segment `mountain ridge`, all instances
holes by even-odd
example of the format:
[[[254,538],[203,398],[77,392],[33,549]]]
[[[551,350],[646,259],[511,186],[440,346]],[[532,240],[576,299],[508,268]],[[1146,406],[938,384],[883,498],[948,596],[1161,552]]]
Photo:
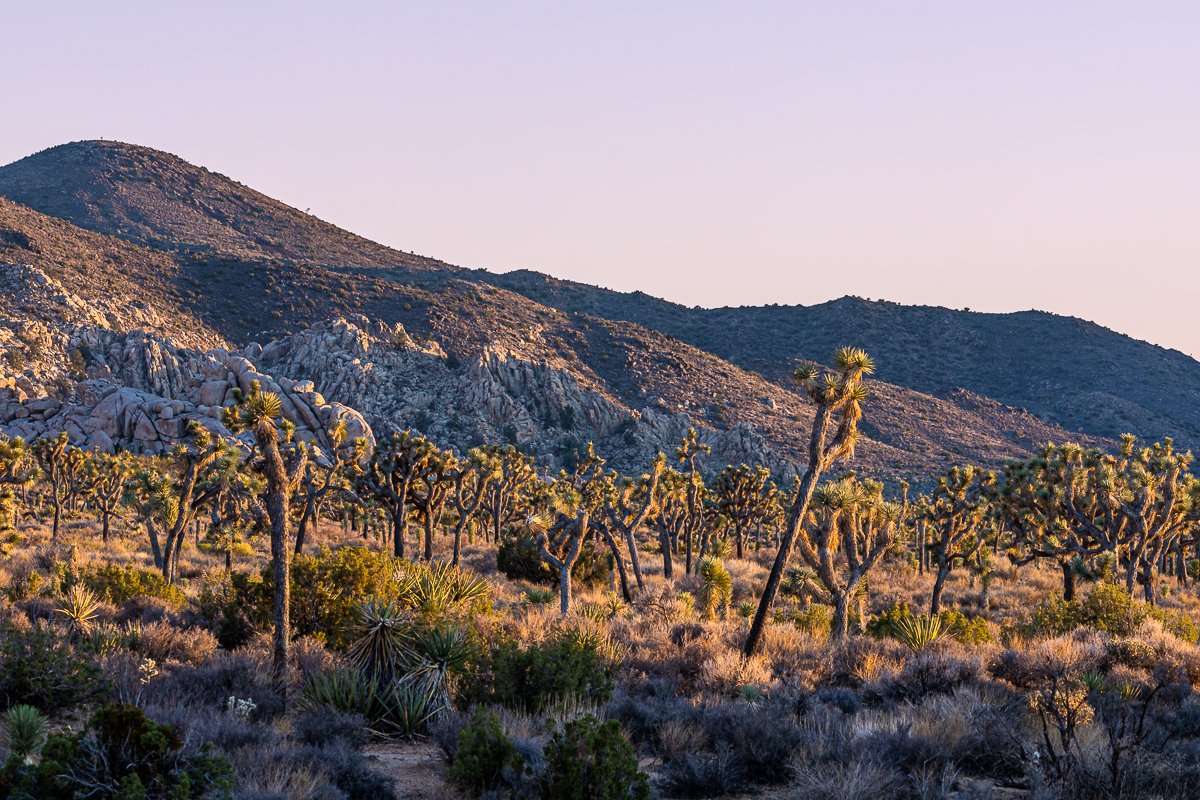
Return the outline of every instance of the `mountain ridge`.
[[[589,437],[611,450],[613,464],[631,466],[692,424],[720,448],[716,457],[800,463],[809,419],[788,377],[795,360],[819,361],[853,336],[829,345],[815,341],[793,351],[775,341],[755,318],[717,319],[722,328],[751,330],[731,339],[704,333],[713,323],[682,307],[638,294],[646,324],[622,318],[624,295],[578,284],[569,303],[564,282],[534,273],[500,275],[455,267],[370,243],[219,176],[158,151],[115,143],[84,142],[49,149],[0,169],[0,196],[9,196],[7,218],[0,213],[0,261],[28,260],[63,280],[64,290],[95,299],[111,288],[99,272],[125,269],[125,308],[143,301],[186,330],[207,330],[251,361],[272,342],[299,341],[309,329],[324,332],[304,345],[317,359],[277,358],[269,364],[288,380],[314,380],[331,401],[361,404],[373,426],[417,426],[449,446],[466,447],[483,437],[516,439],[550,466],[563,463]],[[1015,406],[948,380],[937,395],[887,381],[888,353],[873,352],[882,369],[868,406],[859,465],[889,476],[930,475],[956,462],[973,461],[994,467],[1051,439],[1083,438]],[[227,215],[248,196],[262,212],[252,224]],[[266,245],[246,239],[247,231],[284,231],[296,237]],[[462,406],[463,393],[475,397],[480,407]],[[343,348],[364,335],[374,344]],[[48,247],[46,229],[62,242]],[[193,227],[195,213],[210,215]],[[471,387],[491,385],[482,396]],[[316,362],[330,375],[312,372]],[[115,160],[95,153],[116,152]]]

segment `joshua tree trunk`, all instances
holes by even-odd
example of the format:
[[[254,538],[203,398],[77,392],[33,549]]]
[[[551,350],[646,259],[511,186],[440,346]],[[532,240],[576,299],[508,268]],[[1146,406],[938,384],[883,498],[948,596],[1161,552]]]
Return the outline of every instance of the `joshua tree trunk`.
[[[849,601],[847,596],[840,594],[834,597],[834,607],[830,635],[831,642],[843,642],[849,636]]]
[[[930,610],[930,615],[935,616],[940,612],[941,598],[945,582],[950,571],[950,564],[939,564],[937,572],[931,593]]]
[[[1063,579],[1063,599],[1067,602],[1074,600],[1076,593],[1076,574],[1070,561],[1063,561],[1059,563]]]

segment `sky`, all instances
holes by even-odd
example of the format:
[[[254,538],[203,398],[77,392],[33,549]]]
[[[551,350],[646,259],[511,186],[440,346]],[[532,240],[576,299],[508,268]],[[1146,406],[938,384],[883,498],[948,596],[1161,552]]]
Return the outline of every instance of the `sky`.
[[[99,2],[3,0],[4,123],[0,125],[0,164],[62,142],[103,137],[168,150],[379,242],[464,266],[534,270],[625,291],[639,290],[689,305],[814,304],[845,295],[998,312],[1035,308],[1090,319],[1130,335],[1200,357],[1200,46],[1200,4],[1193,2],[961,2],[511,2]]]

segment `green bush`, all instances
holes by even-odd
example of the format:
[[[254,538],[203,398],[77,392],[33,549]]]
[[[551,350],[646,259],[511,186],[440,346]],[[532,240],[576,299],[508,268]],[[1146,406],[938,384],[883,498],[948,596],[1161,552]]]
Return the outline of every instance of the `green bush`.
[[[184,594],[179,587],[169,584],[159,572],[139,569],[131,564],[124,565],[108,564],[88,568],[79,577],[80,582],[95,593],[99,598],[115,605],[121,605],[132,599],[144,597],[151,597],[159,599],[178,609],[184,602]]]
[[[290,613],[294,636],[311,636],[325,642],[333,650],[344,651],[356,639],[360,608],[366,604],[394,602],[401,607],[429,619],[486,614],[491,608],[491,594],[487,584],[467,571],[444,564],[413,563],[359,546],[347,546],[336,549],[323,548],[316,552],[297,557],[293,563]],[[262,629],[270,625],[273,602],[273,571],[265,566],[258,581],[243,580],[239,586],[235,578],[234,608],[244,611],[251,623]]]
[[[611,679],[612,665],[606,662],[594,641],[568,632],[542,644],[525,648],[510,640],[501,641],[493,653],[491,694],[484,698],[514,709],[538,713],[554,702],[569,698],[598,703],[606,702],[611,697],[613,684]]]
[[[504,537],[497,551],[497,569],[511,580],[524,580],[540,585],[557,586],[559,579],[558,572],[542,559],[537,543],[531,535]],[[578,587],[593,588],[604,586],[610,581],[611,568],[607,558],[589,541],[583,545],[577,560],[571,570],[573,585]]]
[[[458,747],[449,771],[451,779],[466,790],[479,794],[484,792],[515,788],[519,778],[524,769],[524,760],[513,743],[501,729],[499,716],[478,706],[473,713],[470,721],[458,734]]]
[[[948,609],[937,614],[940,630],[945,631],[947,635],[964,644],[983,644],[992,642],[994,638],[985,620],[981,617],[968,617],[957,609]],[[867,624],[867,633],[878,638],[891,638],[900,639],[905,635],[904,628],[915,616],[907,602],[901,602],[888,607],[879,614],[871,617]]]
[[[593,715],[587,715],[566,724],[564,729],[553,736],[545,747],[546,768],[539,784],[540,795],[543,800],[646,800],[650,795],[648,777],[639,770],[633,747],[615,720],[600,723]]]
[[[1182,640],[1195,644],[1200,633],[1194,620],[1182,613],[1174,613],[1133,599],[1123,587],[1110,583],[1097,583],[1084,597],[1067,602],[1058,597],[1044,601],[1034,608],[1018,628],[1021,634],[1027,637],[1050,637],[1062,635],[1078,628],[1086,628],[1122,637],[1132,635],[1146,619],[1157,619],[1164,628]]]
[[[7,629],[0,645],[0,699],[6,709],[18,704],[28,704],[52,715],[72,708],[106,690],[107,682],[96,662],[48,629],[39,625],[25,631]]]
[[[131,705],[109,705],[96,710],[85,732],[71,736],[51,736],[43,749],[40,762],[35,765],[9,760],[0,777],[0,792],[3,796],[36,797],[42,800],[64,800],[81,797],[110,797],[116,800],[184,800],[225,795],[233,786],[233,772],[227,758],[209,745],[197,756],[185,756],[182,752],[183,740],[176,728],[150,720],[139,707]]]

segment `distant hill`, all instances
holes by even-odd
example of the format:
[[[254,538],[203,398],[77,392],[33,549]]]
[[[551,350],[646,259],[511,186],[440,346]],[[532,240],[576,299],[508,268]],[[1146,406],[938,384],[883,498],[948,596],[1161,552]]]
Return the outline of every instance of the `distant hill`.
[[[255,362],[257,368],[293,380],[311,380],[328,399],[359,408],[376,429],[417,427],[447,446],[510,439],[554,466],[591,440],[620,468],[638,468],[694,425],[715,448],[713,462],[761,460],[777,467],[802,462],[810,414],[788,377],[796,359],[822,360],[841,344],[862,344],[878,359],[881,380],[872,381],[863,442],[853,466],[884,475],[926,478],[952,463],[998,464],[1050,440],[1078,437],[1054,420],[1050,401],[1068,386],[1064,409],[1098,392],[1095,414],[1123,414],[1135,432],[1195,435],[1194,417],[1127,390],[1125,407],[1107,399],[1105,336],[1127,343],[1134,370],[1146,376],[1175,356],[1087,324],[1101,344],[1085,347],[1079,334],[1050,327],[1058,318],[1034,314],[1002,342],[988,341],[988,331],[970,332],[982,316],[848,300],[811,308],[691,310],[643,295],[624,295],[531,273],[496,274],[462,269],[374,244],[166,153],[112,142],[81,142],[50,149],[0,169],[0,263],[29,264],[61,283],[62,291],[100,309],[104,327],[149,329],[192,349],[221,343]],[[77,342],[80,329],[97,324],[97,312],[66,319],[30,295],[30,302],[0,306],[12,319],[40,317],[60,331],[56,341]],[[1190,378],[1195,361],[1174,366],[1181,397],[1193,397],[1200,378]],[[1109,437],[1126,428],[1104,418],[1071,428]],[[52,369],[42,369],[39,387],[70,393],[69,380]],[[1049,397],[1040,407],[1018,392],[1022,384],[1059,373],[1059,383],[1029,388],[1029,398]],[[1051,344],[1070,358],[1049,361]]]
[[[556,308],[636,323],[660,331],[772,379],[784,378],[796,358],[817,358],[843,342],[861,346],[877,358],[879,379],[943,398],[960,388],[1027,411],[1066,428],[1111,439],[1130,431],[1145,437],[1173,436],[1188,447],[1200,447],[1200,362],[1182,353],[1155,346],[1084,320],[1036,311],[990,314],[925,306],[909,306],[850,297],[812,306],[689,308],[640,293],[620,293],[527,271],[498,274],[478,272],[478,277]]]

